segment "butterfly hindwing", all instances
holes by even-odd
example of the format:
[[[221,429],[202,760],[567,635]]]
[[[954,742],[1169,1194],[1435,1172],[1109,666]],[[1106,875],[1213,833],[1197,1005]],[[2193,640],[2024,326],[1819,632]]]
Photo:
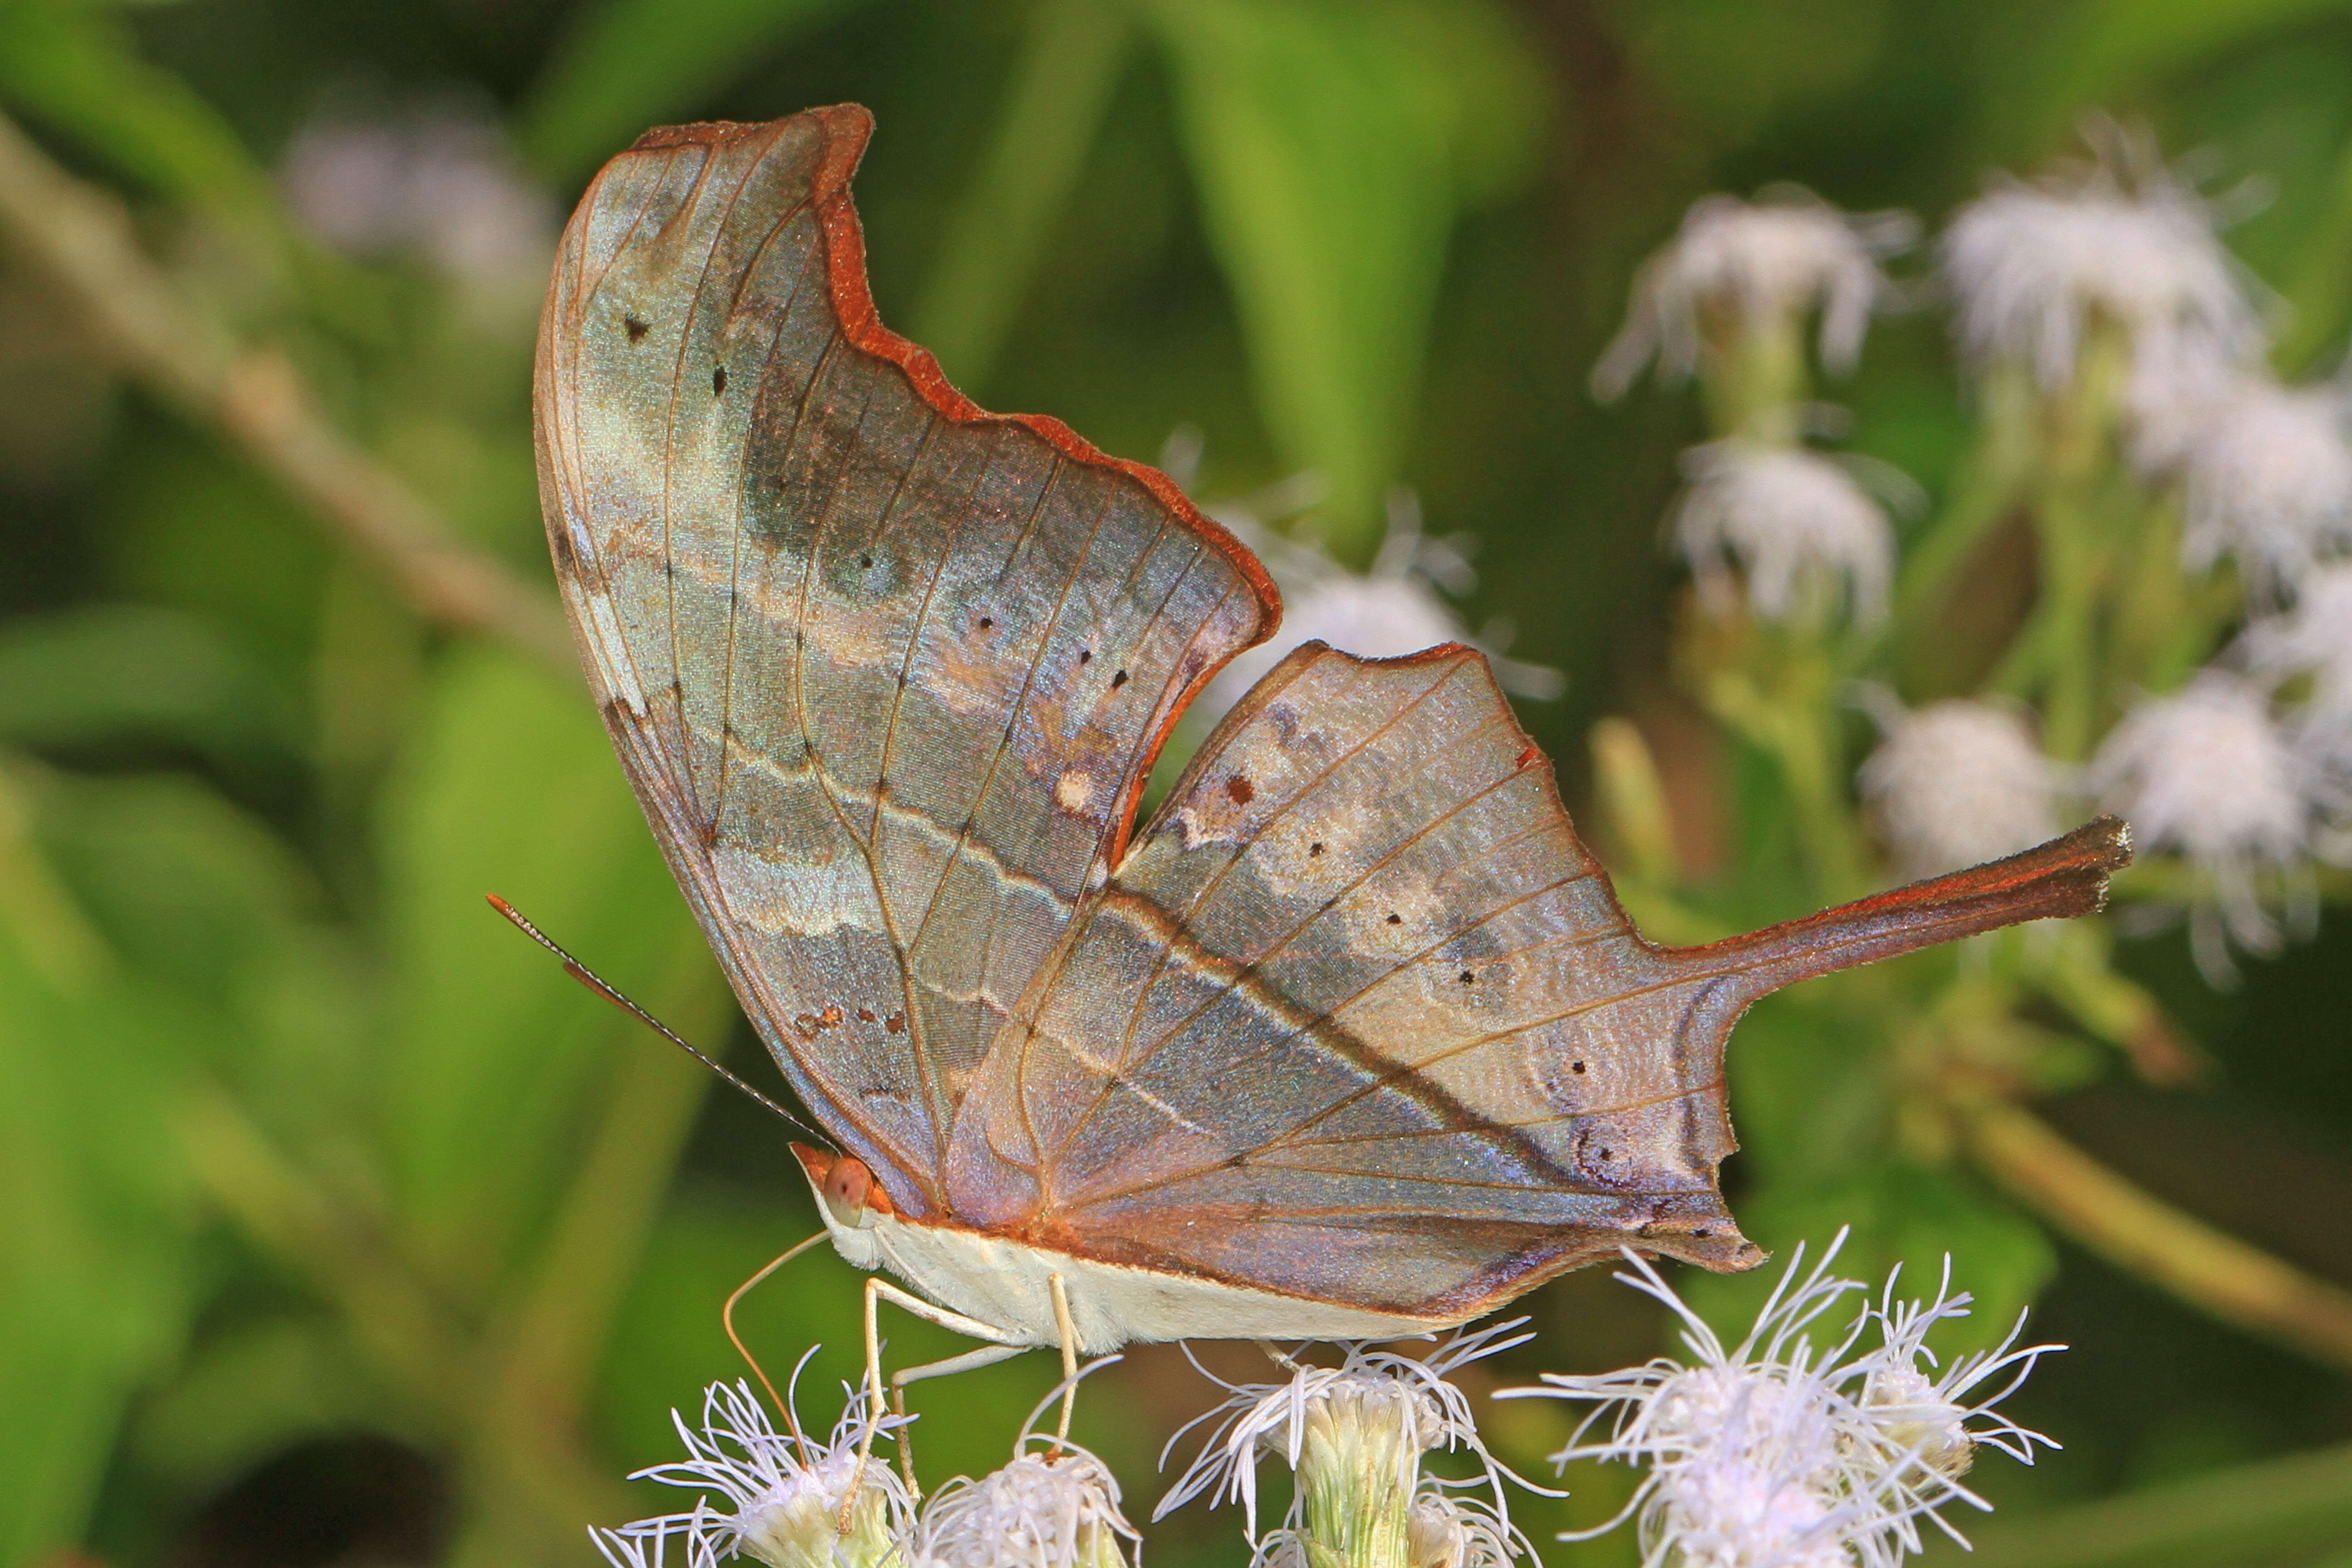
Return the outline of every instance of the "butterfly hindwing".
[[[656,133],[605,168],[567,231],[542,335],[540,420],[551,529],[562,585],[636,793],[747,1007],[796,1089],[914,1216],[940,1208],[939,1172],[955,1110],[986,1049],[1123,834],[1150,762],[1184,696],[1272,620],[1273,595],[1252,561],[1160,479],[1102,457],[1053,421],[987,416],[950,390],[929,358],[875,322],[846,182],[871,122],[846,108],[761,126],[699,126]]]
[[[1284,661],[1227,717],[1101,892],[1088,899],[1022,1021],[1002,1037],[960,1125],[950,1190],[959,1210],[1095,1254],[1248,1281],[1325,1300],[1431,1316],[1634,1239],[1724,1268],[1753,1258],[1716,1193],[1715,1166],[1734,1147],[1724,1107],[1722,1046],[1737,1007],[1709,1006],[1712,981],[1636,938],[1561,806],[1548,765],[1513,719],[1482,654],[1454,646],[1402,660],[1370,661],[1308,643]]]

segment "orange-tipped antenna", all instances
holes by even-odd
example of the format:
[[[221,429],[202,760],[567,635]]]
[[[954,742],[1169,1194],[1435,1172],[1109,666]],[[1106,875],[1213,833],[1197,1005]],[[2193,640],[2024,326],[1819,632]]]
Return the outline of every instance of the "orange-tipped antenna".
[[[499,896],[486,895],[490,907],[562,961],[566,972],[588,989],[639,1020],[706,1066],[724,1080],[789,1123],[814,1136],[823,1136],[789,1110],[667,1027],[653,1015],[591,971]]]

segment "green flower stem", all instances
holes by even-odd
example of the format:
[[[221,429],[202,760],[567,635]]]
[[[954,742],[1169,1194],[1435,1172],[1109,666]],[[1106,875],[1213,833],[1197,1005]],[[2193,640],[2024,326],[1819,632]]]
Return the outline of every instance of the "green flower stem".
[[[1790,310],[1761,317],[1717,306],[1705,310],[1702,324],[1706,348],[1700,381],[1711,435],[1717,438],[1738,437],[1771,445],[1790,446],[1799,441],[1798,413],[1809,393],[1802,315]]]
[[[2103,716],[2103,604],[2117,548],[2116,513],[2130,516],[2130,504],[2115,505],[2118,461],[2116,439],[2130,365],[2130,340],[2122,326],[2095,318],[2087,325],[2073,377],[2066,386],[2042,397],[2042,450],[2031,503],[2037,542],[2040,582],[2036,608],[1995,678],[1996,687],[2020,697],[2040,695],[2045,752],[2062,762],[2080,762],[2088,757]]]
[[[1997,1521],[1971,1529],[1970,1568],[2168,1568],[2194,1563],[2306,1562],[2311,1552],[2352,1542],[2352,1443],[2241,1466],[2053,1513]]]
[[[2029,372],[2004,365],[1988,374],[1982,395],[1979,437],[1943,508],[1906,543],[1893,595],[1893,612],[1886,625],[1898,636],[1927,637],[1956,576],[1978,547],[2025,492],[2036,464],[2038,400]],[[1854,653],[1866,658],[1874,649],[1858,638]]]
[[[1703,688],[1706,705],[1718,721],[1775,761],[1788,790],[1801,856],[1815,895],[1831,904],[1859,896],[1866,885],[1859,831],[1845,789],[1846,776],[1835,662],[1813,634],[1794,628],[1759,633],[1776,645],[1749,668],[1732,667],[1710,671]]]
[[[2022,1108],[1987,1097],[1956,1105],[1969,1147],[1979,1162],[2011,1194],[2110,1262],[2210,1315],[2340,1371],[2352,1371],[2352,1291],[2321,1280],[2163,1202],[2093,1159]]]

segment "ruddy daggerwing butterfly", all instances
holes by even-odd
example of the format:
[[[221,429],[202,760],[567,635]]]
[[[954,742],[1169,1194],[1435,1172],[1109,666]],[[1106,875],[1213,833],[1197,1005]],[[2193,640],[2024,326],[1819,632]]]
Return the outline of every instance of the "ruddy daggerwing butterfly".
[[[1024,1346],[1058,1342],[1048,1280],[1060,1278],[1084,1352],[1174,1337],[1329,1338],[1397,1334],[1474,1319],[1556,1273],[1629,1245],[1727,1271],[1759,1261],[1718,1194],[1717,1166],[1733,1150],[1722,1064],[1728,1031],[1751,1000],[1791,982],[2012,922],[2095,910],[2128,842],[2112,818],[2012,858],[1706,948],[1660,949],[1634,932],[1478,652],[1458,646],[1369,661],[1309,642],[1272,670],[1218,726],[1146,827],[1133,826],[1151,763],[1185,704],[1229,657],[1273,632],[1279,601],[1259,563],[1157,471],[1104,455],[1052,418],[986,415],[949,385],[931,356],[878,324],[848,187],[871,118],[850,105],[768,123],[656,130],[600,173],[565,232],[539,344],[537,412],[542,493],[554,562],[595,694],[629,777],[680,885],[785,1078],[842,1152],[801,1151],[837,1248]]]

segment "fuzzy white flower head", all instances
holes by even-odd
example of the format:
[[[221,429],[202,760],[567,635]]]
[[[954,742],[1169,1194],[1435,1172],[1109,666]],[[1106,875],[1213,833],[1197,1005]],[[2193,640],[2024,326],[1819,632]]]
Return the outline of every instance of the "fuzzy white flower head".
[[[1869,623],[1883,617],[1895,560],[1894,536],[1885,510],[1870,488],[1901,509],[1914,504],[1917,489],[1895,469],[1857,458],[1832,458],[1811,451],[1730,438],[1695,447],[1684,455],[1683,468],[1692,486],[1675,508],[1669,524],[1674,542],[1695,573],[1701,603],[1718,617],[1734,612],[1738,600],[1728,566],[1735,561],[1746,574],[1748,605],[1764,620],[1787,620],[1807,602],[1809,581],[1846,587],[1856,620]]]
[[[2352,771],[2352,561],[2315,567],[2296,580],[2292,608],[2255,622],[2244,635],[2244,649],[2255,672],[2273,679],[2309,675],[2312,690],[2294,721],[2298,745],[2307,758],[2336,773]]]
[[[1769,186],[1754,204],[1722,195],[1705,196],[1688,210],[1675,239],[1645,262],[1636,276],[1627,321],[1593,371],[1592,391],[1604,401],[1622,396],[1654,354],[1665,379],[1685,379],[1697,365],[1703,314],[1720,313],[1747,325],[1797,316],[1821,306],[1820,352],[1824,363],[1836,370],[1849,369],[1858,355],[1871,312],[1892,294],[1879,260],[1907,247],[1916,237],[1916,220],[1903,213],[1850,216],[1799,186]]]
[[[1317,1486],[1386,1487],[1425,1514],[1423,1544],[1431,1544],[1442,1506],[1466,1549],[1486,1540],[1443,1487],[1423,1486],[1421,1458],[1431,1450],[1465,1448],[1476,1458],[1493,1507],[1483,1517],[1507,1547],[1514,1539],[1501,1487],[1502,1469],[1481,1442],[1466,1395],[1447,1378],[1461,1366],[1527,1342],[1532,1335],[1513,1333],[1527,1321],[1518,1318],[1454,1336],[1423,1359],[1360,1343],[1347,1345],[1339,1367],[1297,1364],[1290,1380],[1278,1384],[1225,1385],[1229,1397],[1171,1437],[1169,1449],[1199,1425],[1212,1424],[1202,1448],[1154,1509],[1155,1521],[1199,1495],[1243,1504],[1251,1538],[1257,1539],[1257,1462],[1263,1455],[1279,1456],[1302,1479],[1284,1530],[1261,1545],[1261,1558],[1276,1558],[1280,1541],[1294,1537]]]
[[[297,218],[326,244],[358,256],[404,250],[420,256],[490,307],[536,300],[553,247],[559,216],[550,195],[525,177],[509,154],[491,115],[468,101],[425,101],[385,114],[316,117],[297,133],[284,157],[280,178]]]
[[[2042,755],[2023,719],[2010,710],[1984,703],[1952,699],[1907,711],[1883,691],[1869,705],[1885,737],[1858,772],[1858,789],[1906,874],[1916,879],[1981,864],[2023,850],[2056,836],[2053,766]]]
[[[2216,900],[2198,903],[2191,926],[2196,955],[2210,978],[2224,981],[2231,972],[2223,934],[2255,952],[2273,951],[2280,931],[2256,894],[2254,877],[2259,868],[2301,868],[2323,788],[2316,772],[2273,721],[2264,689],[2229,671],[2208,668],[2176,695],[2142,700],[2106,736],[2089,768],[2089,782],[2109,808],[2126,819],[2144,847],[2174,850],[2190,860],[2210,880]]]
[[[747,1383],[709,1386],[699,1432],[674,1412],[674,1422],[688,1455],[685,1460],[649,1468],[631,1477],[722,1496],[723,1510],[700,1496],[692,1510],[631,1522],[615,1531],[592,1531],[592,1538],[614,1568],[641,1568],[649,1547],[656,1565],[670,1537],[684,1541],[690,1568],[704,1568],[728,1556],[748,1556],[772,1568],[874,1568],[887,1559],[909,1521],[910,1509],[905,1486],[880,1458],[866,1464],[846,1534],[838,1528],[843,1507],[857,1472],[867,1401],[853,1394],[828,1443],[777,1432]],[[899,1422],[885,1416],[879,1429],[887,1432]]]
[[[2309,569],[2315,559],[2352,543],[2352,400],[2338,383],[2290,389],[2260,374],[2232,373],[2212,378],[2206,392],[2176,393],[2168,414],[2141,413],[2143,434],[2135,449],[2144,468],[2177,472],[2182,484],[2186,524],[2182,550],[2185,565],[2207,570],[2224,555],[2236,559],[2249,588],[2265,599]],[[2168,377],[2176,386],[2195,387],[2200,378],[2193,374]]]
[[[1920,1549],[1919,1519],[1961,1540],[1939,1510],[1953,1500],[1990,1508],[1958,1481],[1979,1447],[1993,1447],[2030,1465],[2034,1444],[2056,1446],[2000,1415],[1995,1409],[2053,1346],[2015,1349],[2016,1330],[1998,1347],[1938,1368],[1924,1340],[1934,1324],[1968,1314],[1969,1296],[1950,1293],[1948,1275],[1931,1303],[1895,1302],[1891,1277],[1879,1305],[1863,1307],[1836,1340],[1816,1352],[1810,1331],[1830,1310],[1863,1286],[1828,1273],[1844,1233],[1801,1281],[1801,1247],[1744,1341],[1728,1350],[1648,1264],[1628,1250],[1634,1272],[1616,1277],[1662,1301],[1681,1319],[1691,1363],[1663,1356],[1642,1367],[1598,1376],[1544,1375],[1544,1386],[1503,1394],[1586,1402],[1592,1406],[1557,1463],[1586,1458],[1646,1465],[1649,1471],[1620,1520],[1638,1514],[1647,1562],[1674,1558],[1689,1568],[1885,1568]],[[1613,1415],[1607,1439],[1586,1444],[1586,1432]],[[2006,1373],[1999,1389],[1980,1396],[1979,1388]],[[1874,1329],[1879,1344],[1859,1348]]]
[[[1422,531],[1418,504],[1407,490],[1391,497],[1386,537],[1370,572],[1359,574],[1333,561],[1322,549],[1286,537],[1266,526],[1265,512],[1311,493],[1286,484],[1276,500],[1213,508],[1212,514],[1262,557],[1284,594],[1283,620],[1274,638],[1236,657],[1212,682],[1200,705],[1203,718],[1223,713],[1297,647],[1312,639],[1364,658],[1394,658],[1454,641],[1483,647],[1506,690],[1545,700],[1559,695],[1563,683],[1557,670],[1505,658],[1508,628],[1490,628],[1483,637],[1473,637],[1439,590],[1465,591],[1476,581],[1460,541],[1427,539]]]
[[[960,1476],[940,1488],[926,1503],[909,1542],[908,1560],[914,1568],[1125,1568],[1139,1535],[1121,1512],[1117,1480],[1097,1457],[1073,1445],[1063,1443],[1045,1452],[1022,1452],[1003,1468],[976,1481]]]
[[[2110,129],[2096,163],[2039,184],[2004,183],[1960,211],[1939,241],[1941,269],[1957,300],[1957,331],[1963,350],[1979,363],[2006,361],[2032,366],[2046,388],[2070,383],[2086,329],[2095,317],[2122,328],[2138,347],[2188,342],[2223,362],[2240,362],[2259,344],[2259,328],[2242,270],[2217,238],[2214,206],[2157,160],[2152,150]]]

